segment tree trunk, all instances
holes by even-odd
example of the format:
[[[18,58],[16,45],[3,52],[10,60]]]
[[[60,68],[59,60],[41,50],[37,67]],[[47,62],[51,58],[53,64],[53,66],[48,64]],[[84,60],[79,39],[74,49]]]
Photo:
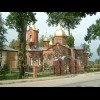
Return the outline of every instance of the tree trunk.
[[[70,28],[68,23],[68,31],[70,37]]]
[[[19,58],[18,56],[19,60],[19,77],[20,79],[24,77],[21,77],[25,75],[25,71],[26,59],[26,31],[27,27],[28,26],[24,25],[23,32],[21,33],[19,33],[19,37],[20,41],[19,46],[19,56],[18,54]]]

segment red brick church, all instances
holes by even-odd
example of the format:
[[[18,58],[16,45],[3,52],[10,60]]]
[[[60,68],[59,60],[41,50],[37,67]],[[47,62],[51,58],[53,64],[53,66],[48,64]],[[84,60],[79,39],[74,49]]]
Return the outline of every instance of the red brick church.
[[[39,47],[38,42],[38,40],[39,30],[35,28],[35,26],[31,24],[29,27],[29,29],[27,31],[27,41],[26,52],[27,50],[26,54],[27,64],[33,67],[43,68],[46,66],[44,65],[49,65],[53,70],[55,75],[61,74],[61,75],[65,73],[69,73],[73,74],[76,73],[76,74],[80,72],[82,70],[84,70],[84,68],[87,64],[88,57],[88,53],[84,52],[82,47],[80,46],[75,47],[73,43],[73,47],[69,47],[66,43],[67,34],[66,36],[66,34],[60,25],[59,25],[54,33],[54,43],[51,41],[53,40],[46,36],[45,36],[43,41],[44,45],[43,47]]]

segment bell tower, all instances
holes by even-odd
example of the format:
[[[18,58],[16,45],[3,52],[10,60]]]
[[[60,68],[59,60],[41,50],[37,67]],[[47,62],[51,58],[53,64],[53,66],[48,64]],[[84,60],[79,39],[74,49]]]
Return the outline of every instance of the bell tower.
[[[45,36],[43,41],[44,43],[44,49],[45,49],[49,48],[49,43],[50,41],[48,37],[49,36]]]
[[[59,43],[63,45],[66,45],[66,35],[64,31],[62,29],[60,25],[61,24],[59,24],[56,31],[55,30],[54,37],[54,44]]]
[[[28,30],[27,31],[27,46],[28,44],[27,49],[31,49],[39,47],[38,46],[38,35],[39,31],[40,30],[36,29],[35,24],[34,26],[32,22],[31,25],[30,25]]]

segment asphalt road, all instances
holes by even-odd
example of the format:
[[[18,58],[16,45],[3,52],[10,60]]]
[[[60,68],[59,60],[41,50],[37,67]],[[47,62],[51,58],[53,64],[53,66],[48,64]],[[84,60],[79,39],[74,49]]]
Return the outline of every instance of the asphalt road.
[[[27,82],[18,83],[10,84],[6,84],[0,85],[0,87],[100,87],[100,72],[95,72],[97,73],[92,73],[82,74],[76,75],[78,76],[68,78],[54,79],[41,81]]]

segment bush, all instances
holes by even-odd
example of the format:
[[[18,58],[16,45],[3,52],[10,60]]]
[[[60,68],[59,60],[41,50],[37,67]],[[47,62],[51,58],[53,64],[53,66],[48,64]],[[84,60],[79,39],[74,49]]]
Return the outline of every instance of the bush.
[[[44,69],[45,70],[49,70],[50,68],[48,64],[45,64]]]
[[[0,67],[0,75],[6,76],[7,73],[9,73],[10,69],[7,64],[3,64],[5,65],[2,67]]]

